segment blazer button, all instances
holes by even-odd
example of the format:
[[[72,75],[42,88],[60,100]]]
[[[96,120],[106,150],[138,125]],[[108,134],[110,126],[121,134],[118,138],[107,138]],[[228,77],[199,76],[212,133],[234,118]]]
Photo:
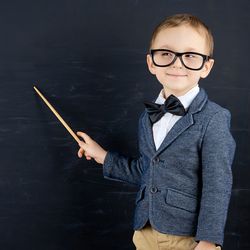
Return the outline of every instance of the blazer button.
[[[156,163],[154,164],[159,163],[160,160],[159,157],[156,157],[153,161],[153,163]]]
[[[157,187],[151,187],[150,192],[153,193],[153,194],[158,192],[158,191]]]

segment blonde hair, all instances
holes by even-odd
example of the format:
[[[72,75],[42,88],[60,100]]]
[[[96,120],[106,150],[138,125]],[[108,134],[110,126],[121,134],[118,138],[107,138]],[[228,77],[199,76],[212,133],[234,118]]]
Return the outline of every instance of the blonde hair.
[[[197,17],[190,14],[175,14],[177,15],[170,16],[165,19],[154,29],[150,43],[150,48],[151,50],[154,40],[155,42],[156,37],[161,30],[168,28],[176,27],[180,26],[184,24],[189,25],[193,28],[197,30],[197,32],[201,33],[206,36],[205,37],[208,48],[209,54],[212,58],[213,53],[214,45],[213,37],[210,29],[198,18]]]

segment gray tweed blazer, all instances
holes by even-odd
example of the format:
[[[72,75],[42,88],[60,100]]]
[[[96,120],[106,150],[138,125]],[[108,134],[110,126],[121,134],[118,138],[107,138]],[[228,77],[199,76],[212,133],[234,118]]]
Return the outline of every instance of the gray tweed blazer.
[[[205,240],[223,246],[224,232],[232,186],[232,173],[231,168],[234,156],[236,144],[230,132],[230,111],[209,100],[204,89],[200,88],[199,92],[192,102],[186,114],[180,119],[176,123],[169,132],[158,150],[155,149],[152,131],[152,126],[146,111],[140,116],[138,133],[139,153],[138,158],[128,157],[113,151],[108,152],[103,165],[103,171],[104,177],[135,184],[140,187],[135,203],[134,230],[140,230],[149,221],[153,228],[160,232],[169,234],[187,236],[194,236],[196,241]]]

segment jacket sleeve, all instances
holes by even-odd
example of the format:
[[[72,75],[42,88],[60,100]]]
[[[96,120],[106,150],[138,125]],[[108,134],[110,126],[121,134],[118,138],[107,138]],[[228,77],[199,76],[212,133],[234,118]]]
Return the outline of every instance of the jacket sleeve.
[[[121,154],[117,152],[112,151],[108,151],[108,152],[105,158],[103,166],[103,174],[105,178],[120,181],[126,182],[131,184],[140,185],[141,181],[141,177],[143,170],[143,158],[141,154],[138,158],[130,157]],[[139,138],[142,120],[144,113],[142,113],[139,119],[138,134],[138,138]],[[140,144],[139,146],[139,151],[140,149]]]
[[[230,120],[231,116],[229,110],[223,109],[222,111],[215,113],[209,122],[204,135],[201,149],[202,179],[202,190],[197,230],[195,239],[198,241],[202,240],[212,242],[218,245],[223,245],[224,235],[224,230],[226,222],[228,208],[231,194],[232,184],[232,172],[231,167],[234,156],[236,144],[230,132]]]
[[[105,178],[111,179],[119,181],[127,182],[131,184],[140,185],[141,178],[142,172],[142,157],[136,158],[128,157],[121,154],[117,152],[113,152],[109,151],[106,156],[104,161],[103,168],[103,174]]]

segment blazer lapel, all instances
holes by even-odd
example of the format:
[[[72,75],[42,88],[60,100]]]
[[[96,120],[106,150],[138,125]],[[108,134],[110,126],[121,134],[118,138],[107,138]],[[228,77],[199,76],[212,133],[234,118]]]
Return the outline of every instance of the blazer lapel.
[[[156,151],[153,135],[152,127],[151,122],[149,118],[149,116],[147,112],[145,110],[144,116],[142,118],[142,130],[143,128],[142,135],[143,136],[142,140],[145,140],[148,146],[148,147],[150,154],[154,155]]]
[[[160,152],[164,150],[167,147],[179,136],[194,123],[192,114],[188,113],[187,114],[178,120],[169,132],[158,149],[156,154],[160,154]]]
[[[199,92],[192,102],[189,108],[187,113],[182,118],[178,120],[169,132],[156,152],[157,156],[159,154],[167,147],[179,136],[186,130],[191,126],[194,124],[193,115],[195,113],[200,111],[203,107],[207,100],[207,96],[204,90],[201,87]],[[152,132],[152,127],[151,130]]]

